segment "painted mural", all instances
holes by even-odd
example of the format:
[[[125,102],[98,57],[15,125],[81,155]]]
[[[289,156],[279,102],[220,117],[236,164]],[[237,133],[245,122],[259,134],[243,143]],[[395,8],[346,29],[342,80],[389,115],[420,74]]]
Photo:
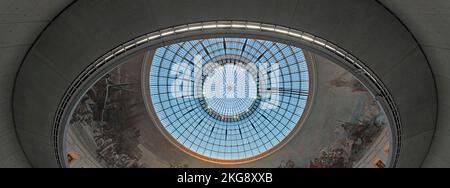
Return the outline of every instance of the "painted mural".
[[[240,165],[227,165],[215,164],[200,160],[187,154],[176,147],[166,139],[152,122],[152,118],[146,110],[141,91],[141,71],[143,56],[139,56],[120,66],[97,81],[84,96],[73,113],[66,136],[65,150],[69,167],[80,168],[98,167],[119,168],[134,168],[153,167],[176,168],[203,167],[252,167],[275,168],[349,168],[354,167],[381,168],[386,166],[389,162],[391,137],[387,119],[374,98],[361,83],[349,73],[324,59],[318,59],[316,74],[317,79],[315,96],[310,114],[304,125],[293,139],[282,148],[269,156],[253,162]]]

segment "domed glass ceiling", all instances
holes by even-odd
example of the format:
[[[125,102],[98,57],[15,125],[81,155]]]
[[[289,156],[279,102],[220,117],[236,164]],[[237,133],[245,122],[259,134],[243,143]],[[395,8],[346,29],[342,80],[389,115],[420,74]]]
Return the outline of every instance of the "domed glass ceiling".
[[[156,49],[150,68],[149,79],[150,101],[159,120],[162,129],[175,143],[189,153],[204,159],[215,161],[228,161],[258,158],[268,153],[284,143],[300,125],[300,121],[308,101],[309,91],[309,69],[302,50],[296,47],[272,41],[242,38],[213,38],[209,39],[194,40],[173,44]]]

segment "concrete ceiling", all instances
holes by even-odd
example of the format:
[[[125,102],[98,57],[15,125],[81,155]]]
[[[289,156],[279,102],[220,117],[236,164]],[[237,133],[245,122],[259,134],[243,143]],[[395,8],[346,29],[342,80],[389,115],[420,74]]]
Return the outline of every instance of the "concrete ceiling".
[[[435,76],[438,93],[438,118],[434,138],[427,159],[423,162],[423,167],[450,167],[450,77],[450,1],[446,0],[431,0],[427,1],[419,0],[381,0],[382,3],[389,9],[406,25],[416,38],[423,49],[428,59]]]
[[[29,167],[29,164],[20,146],[15,132],[11,107],[13,86],[17,72],[24,57],[38,36],[53,18],[68,5],[73,1],[71,0],[41,0],[37,1],[17,0],[2,0],[0,3],[0,147],[0,167]]]
[[[11,107],[13,87],[16,75],[24,57],[35,40],[53,18],[73,1],[71,0],[43,0],[37,1],[15,0],[1,0],[0,5],[0,147],[0,167],[26,167],[30,166],[21,148],[15,133],[13,118]],[[447,62],[450,57],[450,0],[434,0],[430,1],[416,0],[379,0],[408,27],[423,49],[429,61],[436,78],[439,101],[439,110],[437,126],[433,142],[428,156],[422,166],[426,167],[450,167],[450,119],[448,115],[450,111],[450,63]]]

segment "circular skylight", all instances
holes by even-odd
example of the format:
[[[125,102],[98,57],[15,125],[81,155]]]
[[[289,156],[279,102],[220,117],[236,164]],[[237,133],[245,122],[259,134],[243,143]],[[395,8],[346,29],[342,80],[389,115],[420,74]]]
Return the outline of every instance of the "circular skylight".
[[[149,86],[150,102],[158,120],[158,125],[163,131],[175,144],[194,156],[210,161],[224,162],[241,161],[256,159],[273,151],[287,141],[299,127],[301,118],[308,102],[309,90],[309,69],[302,50],[296,47],[276,42],[263,40],[242,38],[213,38],[209,39],[194,40],[173,44],[156,49],[149,69]]]

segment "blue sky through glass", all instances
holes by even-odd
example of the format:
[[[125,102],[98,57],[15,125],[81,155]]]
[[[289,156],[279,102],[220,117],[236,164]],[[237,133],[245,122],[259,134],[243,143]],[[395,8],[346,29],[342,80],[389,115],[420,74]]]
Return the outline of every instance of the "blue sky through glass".
[[[295,128],[302,115],[308,99],[309,85],[309,75],[307,63],[302,50],[296,47],[271,41],[242,38],[210,38],[212,39],[194,40],[174,44],[158,48],[153,58],[150,70],[149,85],[151,97],[155,111],[162,125],[173,138],[187,148],[205,157],[223,160],[235,160],[253,157],[269,150],[287,138],[288,134]],[[222,120],[207,110],[208,104],[201,98],[196,98],[191,94],[186,94],[181,97],[177,97],[171,94],[171,88],[180,77],[172,74],[174,67],[182,65],[177,71],[193,70],[195,66],[194,59],[196,55],[201,55],[203,59],[203,65],[209,62],[229,63],[230,62],[253,63],[258,67],[264,64],[269,65],[269,75],[274,64],[278,63],[279,71],[279,78],[275,80],[268,79],[264,86],[258,85],[258,94],[260,102],[244,117],[232,121]],[[184,83],[194,89],[195,74],[185,74]],[[269,108],[261,108],[263,103],[272,103],[277,102]],[[264,91],[260,88],[268,88]],[[235,111],[242,111],[240,108]]]

